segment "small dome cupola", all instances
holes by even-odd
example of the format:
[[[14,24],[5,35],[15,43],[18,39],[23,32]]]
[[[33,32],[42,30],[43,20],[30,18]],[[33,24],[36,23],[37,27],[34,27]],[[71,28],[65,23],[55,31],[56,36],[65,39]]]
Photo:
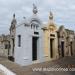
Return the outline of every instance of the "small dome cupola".
[[[37,14],[38,12],[37,8],[35,4],[33,4],[33,14]]]

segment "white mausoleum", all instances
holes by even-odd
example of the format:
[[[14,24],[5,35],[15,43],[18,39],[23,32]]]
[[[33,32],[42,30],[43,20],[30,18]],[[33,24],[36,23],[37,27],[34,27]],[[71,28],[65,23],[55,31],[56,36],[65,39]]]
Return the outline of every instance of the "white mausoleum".
[[[37,8],[33,3],[33,13],[32,17],[27,20],[25,18],[23,22],[22,20],[22,23],[17,24],[16,27],[15,42],[15,47],[14,56],[15,60],[14,61],[19,64],[23,66],[35,63],[43,62],[44,57],[42,56],[44,56],[43,53],[44,55],[43,50],[43,42],[42,44],[43,40],[42,34],[43,36],[42,32],[43,32],[41,28],[42,28],[42,24],[39,18],[38,17],[38,12]]]

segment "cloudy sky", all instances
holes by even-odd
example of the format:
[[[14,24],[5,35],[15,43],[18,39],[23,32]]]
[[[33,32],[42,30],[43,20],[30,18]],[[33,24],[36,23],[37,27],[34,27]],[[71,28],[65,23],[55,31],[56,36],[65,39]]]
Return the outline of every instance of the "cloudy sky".
[[[23,18],[24,17],[30,18],[28,17],[32,16],[32,7],[33,3],[35,3],[39,11],[38,14],[40,18],[43,22],[48,22],[48,18],[50,10],[53,12],[54,16],[54,18],[55,22],[58,26],[63,25],[67,28],[74,30],[75,28],[75,0],[0,0],[0,34],[7,34],[9,33],[9,29],[11,22],[13,13],[17,14],[16,15],[16,19],[19,21],[21,21]]]

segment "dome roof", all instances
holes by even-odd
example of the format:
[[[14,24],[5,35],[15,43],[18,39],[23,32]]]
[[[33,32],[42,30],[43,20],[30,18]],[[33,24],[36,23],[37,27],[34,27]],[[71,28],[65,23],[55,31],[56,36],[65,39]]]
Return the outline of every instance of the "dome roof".
[[[62,24],[59,28],[59,31],[63,31],[61,30],[65,29],[63,25]]]
[[[35,22],[39,24],[41,24],[41,20],[39,19],[37,15],[33,15],[33,17],[32,15],[29,21],[30,23]]]

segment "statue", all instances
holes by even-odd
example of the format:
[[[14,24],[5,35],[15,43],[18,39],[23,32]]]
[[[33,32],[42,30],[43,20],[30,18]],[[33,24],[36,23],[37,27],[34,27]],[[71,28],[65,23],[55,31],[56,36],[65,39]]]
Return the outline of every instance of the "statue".
[[[15,12],[13,15],[13,18],[15,18]]]
[[[37,14],[38,11],[36,6],[37,5],[33,4],[33,13],[36,14]]]
[[[51,20],[52,19],[53,21],[53,15],[51,11],[50,10],[50,14],[49,19]]]

